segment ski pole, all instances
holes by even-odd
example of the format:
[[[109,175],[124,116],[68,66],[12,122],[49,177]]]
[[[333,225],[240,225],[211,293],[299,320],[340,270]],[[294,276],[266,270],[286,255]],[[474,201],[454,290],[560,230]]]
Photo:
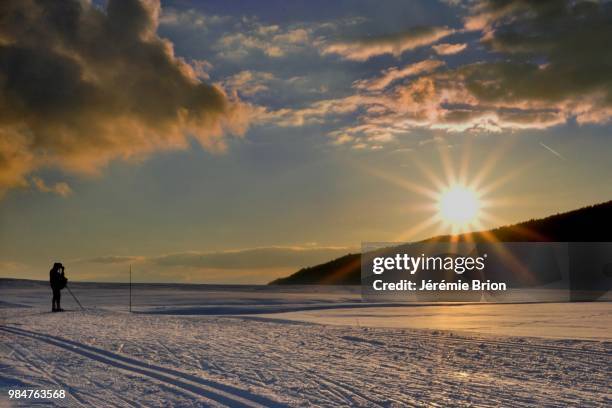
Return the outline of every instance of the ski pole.
[[[71,295],[82,310],[86,310],[84,308],[73,293],[68,286],[67,284],[66,287]]]

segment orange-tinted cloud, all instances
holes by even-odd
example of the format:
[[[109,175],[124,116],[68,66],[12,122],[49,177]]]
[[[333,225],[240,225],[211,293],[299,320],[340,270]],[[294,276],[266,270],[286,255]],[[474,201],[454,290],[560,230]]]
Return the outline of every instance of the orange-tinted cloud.
[[[441,44],[433,45],[432,48],[437,54],[442,55],[451,55],[459,53],[463,51],[467,48],[467,43],[457,43],[453,44],[447,43],[443,43]]]
[[[318,101],[300,109],[275,111],[269,116],[285,126],[338,121],[338,115],[354,115],[349,124],[328,132],[335,145],[365,148],[379,148],[381,143],[393,141],[396,135],[406,134],[416,127],[453,132],[472,131],[500,132],[506,130],[544,129],[574,120],[580,124],[608,124],[612,116],[612,50],[607,39],[612,38],[612,3],[585,1],[530,2],[515,0],[502,2],[481,0],[470,3],[470,16],[466,19],[464,30],[480,30],[482,47],[491,54],[481,60],[467,62],[452,68],[438,68],[431,59],[402,68],[387,68],[377,76],[354,82],[355,94],[340,98]],[[393,48],[394,41],[369,40],[362,42],[351,42],[337,47],[334,51],[348,58],[363,60],[382,53],[401,53],[402,47]],[[460,51],[464,44],[439,44],[433,49],[442,55]]]
[[[223,83],[225,88],[237,92],[242,95],[248,96],[252,96],[261,92],[269,90],[268,83],[275,79],[274,75],[268,72],[252,71],[244,70],[224,80]]]
[[[111,160],[141,158],[160,150],[184,148],[188,146],[188,134],[210,149],[223,149],[225,133],[242,134],[249,123],[250,107],[226,96],[222,89],[201,82],[193,68],[174,55],[172,43],[156,35],[160,5],[157,1],[109,0],[105,10],[101,10],[90,3],[76,0],[57,2],[39,2],[31,0],[8,0],[0,3],[0,193],[8,188],[28,185],[27,175],[41,168],[54,167],[73,172],[95,174]]]
[[[328,44],[322,47],[322,54],[337,54],[346,59],[352,60],[363,61],[378,55],[390,54],[398,56],[409,50],[428,45],[433,43],[449,35],[453,34],[454,30],[444,27],[417,27],[405,32],[375,37],[371,37],[347,41],[341,41]]]
[[[431,60],[424,60],[416,63],[410,64],[402,68],[392,67],[385,70],[378,77],[357,81],[353,84],[356,89],[363,89],[371,91],[382,90],[397,80],[433,71],[439,67],[444,65],[444,62],[437,60],[429,59]]]
[[[63,197],[66,197],[72,194],[72,190],[70,186],[65,182],[58,182],[49,186],[44,180],[39,177],[33,177],[32,182],[33,186],[38,190],[42,192],[56,194]]]

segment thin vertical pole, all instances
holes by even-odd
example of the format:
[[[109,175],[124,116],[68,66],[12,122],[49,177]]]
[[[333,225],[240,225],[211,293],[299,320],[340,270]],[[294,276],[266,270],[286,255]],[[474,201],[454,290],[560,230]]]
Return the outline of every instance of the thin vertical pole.
[[[132,272],[131,265],[130,263],[129,270],[129,311],[131,314],[132,310]]]

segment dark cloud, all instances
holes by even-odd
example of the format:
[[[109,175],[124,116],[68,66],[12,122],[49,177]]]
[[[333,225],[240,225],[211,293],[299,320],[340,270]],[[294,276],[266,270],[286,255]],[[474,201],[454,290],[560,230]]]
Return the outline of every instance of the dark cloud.
[[[174,268],[217,269],[251,269],[297,267],[311,265],[326,261],[344,255],[351,250],[346,247],[330,247],[314,246],[280,246],[253,248],[215,252],[196,252],[198,251],[176,253],[153,257],[131,256],[104,256],[87,259],[82,262],[104,264],[127,263],[129,262],[143,263],[151,267]]]
[[[488,121],[492,128],[543,128],[564,123],[572,117],[580,123],[604,123],[609,121],[612,110],[612,47],[608,44],[612,34],[612,3],[608,1],[575,1],[479,0],[471,3],[470,14],[466,19],[465,29],[481,31],[481,42],[491,53],[489,60],[464,65],[440,75],[432,76],[435,92],[442,108],[451,101],[471,105],[470,114],[465,117],[473,123]],[[456,97],[442,100],[438,95],[448,94],[453,89]],[[452,117],[453,111],[447,108],[443,116]],[[480,119],[476,118],[476,111],[480,112]]]
[[[477,28],[483,31],[482,42],[493,51],[508,56],[504,61],[470,65],[460,71],[461,75],[465,75],[467,87],[479,100],[490,103],[519,104],[532,103],[566,105],[565,109],[571,109],[579,116],[591,111],[612,107],[612,48],[609,43],[612,33],[612,3],[589,1],[478,1],[472,8],[473,14],[466,21],[466,28]]]
[[[347,253],[347,248],[343,247],[266,247],[258,248],[208,253],[194,252],[189,252],[165,255],[147,260],[156,266],[171,267],[205,268],[218,269],[247,269],[293,267],[312,265],[329,260]]]
[[[188,144],[187,135],[193,136],[205,146],[212,149],[223,148],[223,135],[228,132],[243,133],[247,121],[248,107],[230,99],[220,88],[202,83],[189,65],[174,55],[172,44],[156,35],[160,3],[155,1],[109,0],[106,9],[102,10],[85,1],[71,0],[62,1],[8,0],[0,3],[0,190],[27,184],[26,175],[38,169],[51,166],[78,172],[96,172],[111,159],[140,157],[161,149],[185,148]]]

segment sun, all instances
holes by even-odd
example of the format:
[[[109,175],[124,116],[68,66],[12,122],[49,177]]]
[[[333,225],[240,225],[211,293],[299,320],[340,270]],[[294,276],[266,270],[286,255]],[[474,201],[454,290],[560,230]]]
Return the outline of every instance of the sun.
[[[460,185],[454,185],[440,192],[437,204],[438,215],[441,220],[454,227],[463,227],[468,225],[477,220],[481,206],[480,200],[477,193],[473,190],[467,187]]]

